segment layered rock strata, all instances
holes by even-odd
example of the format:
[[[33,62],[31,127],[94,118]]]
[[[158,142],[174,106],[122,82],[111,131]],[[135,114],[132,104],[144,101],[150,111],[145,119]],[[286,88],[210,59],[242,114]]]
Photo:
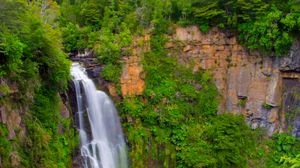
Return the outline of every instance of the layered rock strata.
[[[256,51],[249,51],[238,43],[236,37],[230,33],[224,32],[214,28],[207,33],[203,33],[195,26],[184,28],[177,28],[174,34],[169,37],[169,41],[165,47],[169,52],[170,55],[177,55],[179,62],[187,66],[192,66],[194,71],[205,70],[210,71],[214,79],[220,94],[220,98],[219,113],[229,112],[246,116],[248,124],[253,128],[263,127],[267,129],[269,134],[286,130],[290,126],[294,127],[294,135],[299,134],[300,127],[299,106],[299,99],[296,100],[295,96],[291,98],[291,94],[296,94],[300,91],[292,88],[298,88],[300,72],[300,43],[296,42],[291,49],[287,57],[279,58],[263,55]],[[135,52],[133,56],[128,58],[125,62],[121,79],[122,89],[122,95],[140,95],[144,87],[139,87],[138,82],[142,84],[143,74],[141,63],[142,56],[141,52]],[[286,106],[295,106],[293,114],[294,118],[287,122],[286,114],[291,112]],[[286,84],[288,80],[294,81],[288,88]],[[286,99],[292,99],[292,103]],[[138,46],[133,49],[137,50]]]

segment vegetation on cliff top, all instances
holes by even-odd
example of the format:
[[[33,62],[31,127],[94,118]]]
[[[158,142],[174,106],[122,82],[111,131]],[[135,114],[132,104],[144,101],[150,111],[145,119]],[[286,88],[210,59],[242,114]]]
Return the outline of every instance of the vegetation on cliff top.
[[[239,38],[240,42],[250,49],[257,49],[269,55],[273,53],[277,56],[282,56],[286,54],[295,38],[299,32],[300,26],[300,0],[288,0],[283,3],[279,0],[202,0],[167,0],[163,1],[157,0],[124,0],[112,1],[106,0],[72,1],[64,0],[62,4],[63,17],[61,21],[63,27],[64,41],[66,51],[83,48],[93,48],[95,43],[100,38],[108,38],[113,36],[106,33],[110,31],[114,34],[126,33],[133,34],[140,33],[145,29],[152,29],[163,21],[166,27],[169,23],[176,23],[183,26],[188,25],[198,25],[202,31],[207,32],[210,27],[218,27],[224,30],[229,30],[235,33]],[[115,44],[109,48],[115,50],[115,54],[119,46]],[[123,30],[125,26],[127,30]]]

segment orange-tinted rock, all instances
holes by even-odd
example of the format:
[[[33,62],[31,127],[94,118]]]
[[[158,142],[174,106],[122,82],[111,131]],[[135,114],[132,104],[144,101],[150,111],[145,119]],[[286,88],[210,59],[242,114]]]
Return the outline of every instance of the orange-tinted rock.
[[[109,94],[113,96],[113,97],[117,97],[118,95],[116,90],[116,86],[112,83],[110,83],[109,82],[108,87]]]
[[[141,61],[143,53],[144,52],[149,51],[150,47],[149,43],[150,37],[151,36],[147,35],[143,37],[138,37],[134,39],[132,53],[133,54],[125,59],[124,58],[124,63],[121,77],[120,79],[122,96],[126,96],[141,95],[144,90],[145,86],[144,78],[145,74],[143,71],[143,67]]]
[[[142,94],[143,91],[145,86],[144,81],[141,77],[143,73],[141,62],[139,57],[135,56],[130,56],[125,62],[122,73],[120,81],[121,81],[121,88],[122,96],[127,96],[138,95]]]
[[[177,28],[176,30],[176,34],[175,38],[176,40],[187,41],[197,41],[201,40],[201,34],[199,30],[196,26],[190,26],[192,27],[182,28]]]

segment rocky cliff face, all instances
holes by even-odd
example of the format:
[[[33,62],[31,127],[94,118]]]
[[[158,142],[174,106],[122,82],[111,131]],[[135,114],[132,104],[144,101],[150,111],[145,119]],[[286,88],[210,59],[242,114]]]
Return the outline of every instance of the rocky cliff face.
[[[120,80],[122,96],[124,96],[141,95],[145,87],[144,79],[145,75],[143,72],[143,67],[141,63],[143,53],[149,51],[150,49],[149,42],[150,38],[151,37],[147,35],[144,37],[138,37],[134,39],[133,44],[133,45],[129,47],[133,49],[132,50],[131,55],[127,57],[123,57],[124,61],[123,68]]]
[[[169,36],[169,41],[165,47],[169,54],[177,56],[179,62],[187,66],[192,66],[194,71],[205,70],[210,71],[214,79],[220,94],[219,114],[227,112],[239,114],[243,114],[247,119],[247,123],[253,128],[263,127],[267,129],[269,134],[291,130],[294,135],[300,136],[300,40],[295,42],[287,56],[282,58],[278,58],[262,54],[257,51],[251,51],[238,44],[236,37],[230,33],[221,31],[216,28],[214,28],[207,33],[203,33],[195,26],[184,28],[176,28],[174,34]],[[120,80],[122,96],[141,95],[145,87],[144,79],[145,75],[142,64],[143,57],[143,53],[150,50],[149,43],[150,36],[146,35],[147,36],[134,38],[131,55],[123,58],[123,68]],[[74,57],[75,61],[84,62],[91,77],[96,77],[104,89],[109,91],[111,95],[116,96],[114,85],[99,78],[102,67],[96,64],[91,52],[87,51]]]
[[[219,113],[229,112],[246,115],[247,121],[252,128],[262,127],[267,129],[269,134],[276,132],[280,132],[288,129],[288,126],[292,126],[294,134],[299,136],[300,124],[299,110],[300,104],[299,92],[300,68],[300,41],[295,43],[287,57],[279,58],[263,56],[257,51],[250,51],[238,44],[236,38],[232,34],[223,32],[215,28],[207,33],[201,33],[196,26],[184,28],[177,28],[174,34],[169,37],[169,41],[165,47],[170,53],[178,56],[178,61],[187,66],[192,66],[194,71],[207,70],[211,72],[220,94],[220,98]],[[141,61],[142,55],[137,52],[133,56],[128,58],[125,62],[121,79],[122,89],[122,95],[139,95],[144,87],[138,87],[138,83],[142,83],[142,70]]]

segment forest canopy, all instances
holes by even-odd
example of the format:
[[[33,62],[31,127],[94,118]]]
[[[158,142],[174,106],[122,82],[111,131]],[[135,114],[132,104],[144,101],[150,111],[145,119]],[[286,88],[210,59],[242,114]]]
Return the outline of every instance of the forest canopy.
[[[283,56],[288,51],[300,28],[300,0],[288,0],[284,3],[280,0],[166,0],[162,1],[158,0],[87,0],[89,1],[74,0],[70,1],[66,0],[61,3],[63,13],[61,25],[63,26],[64,42],[66,51],[70,51],[76,48],[94,47],[93,45],[98,39],[93,36],[102,32],[96,33],[101,29],[108,27],[115,33],[123,31],[120,25],[125,25],[132,32],[139,32],[143,29],[148,28],[152,29],[164,25],[166,28],[168,24],[175,23],[183,26],[192,25],[198,25],[203,32],[207,32],[212,27],[218,27],[224,30],[229,30],[234,33],[239,37],[240,42],[250,49],[258,49],[262,52],[270,55]],[[72,39],[79,39],[76,45]]]

